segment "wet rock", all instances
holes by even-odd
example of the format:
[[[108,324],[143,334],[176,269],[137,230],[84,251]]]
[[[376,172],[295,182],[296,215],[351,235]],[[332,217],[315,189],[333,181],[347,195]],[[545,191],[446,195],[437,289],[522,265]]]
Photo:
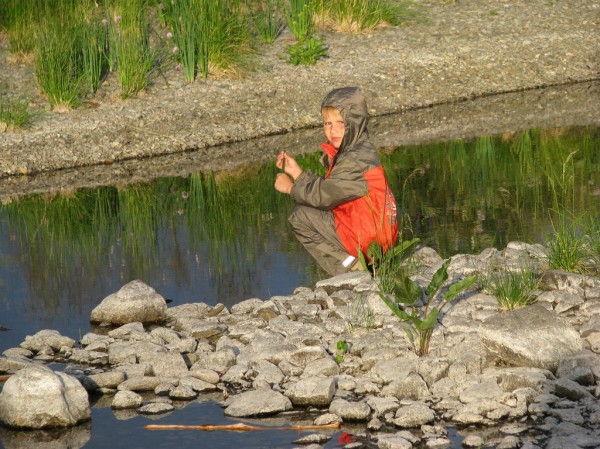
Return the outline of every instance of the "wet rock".
[[[0,422],[7,426],[24,428],[37,429],[48,427],[68,427],[90,419],[91,415],[87,392],[76,378],[60,372],[56,373],[46,366],[29,366],[12,375],[6,382],[0,395]]]
[[[329,412],[341,417],[345,421],[364,421],[369,417],[371,410],[369,406],[366,402],[351,402],[340,398],[336,398],[329,404]]]
[[[110,295],[103,299],[101,303],[92,310],[90,320],[93,323],[107,323],[119,325],[136,322],[147,323],[163,322],[166,319],[167,305],[163,297],[157,293],[154,289],[138,280],[135,280],[125,285],[117,292]]]
[[[569,379],[565,378],[559,378],[554,384],[554,391],[557,396],[566,398],[575,401],[588,397],[592,396],[590,392],[585,388],[577,383]]]
[[[121,409],[138,408],[142,406],[143,402],[143,398],[138,394],[132,391],[118,391],[113,398],[111,406],[114,409]]]
[[[538,304],[534,304],[513,311],[500,314],[485,320],[479,328],[478,333],[490,354],[498,360],[511,365],[537,367],[556,371],[561,359],[578,352],[583,348],[582,341],[578,333],[570,324]]]
[[[411,442],[399,436],[392,434],[380,434],[377,441],[379,449],[411,449],[413,446]]]
[[[231,403],[226,408],[224,412],[226,416],[243,417],[262,416],[274,414],[292,409],[292,404],[290,400],[280,393],[270,390],[256,390],[242,393],[233,398]]]
[[[435,419],[435,412],[426,405],[420,403],[416,403],[407,406],[401,407],[396,411],[395,415],[394,424],[399,427],[406,428],[418,427],[431,422]]]
[[[148,365],[152,367],[152,372],[155,376],[164,377],[180,377],[188,375],[189,371],[186,362],[180,353],[163,351],[158,352],[152,351],[147,351],[137,355],[138,363]]]
[[[291,401],[295,405],[305,406],[309,405],[316,406],[328,406],[332,401],[335,390],[335,382],[333,378],[321,377],[313,377],[299,380],[286,390],[285,394]]]
[[[36,353],[41,352],[44,348],[49,347],[55,352],[59,351],[63,347],[73,348],[75,345],[75,340],[61,335],[58,331],[52,330],[42,330],[31,336],[26,336],[24,342],[21,343],[21,347]]]
[[[430,396],[431,394],[425,382],[419,374],[410,372],[406,377],[401,376],[400,379],[392,381],[391,383],[384,387],[382,391],[385,395],[389,395],[401,399],[410,399],[417,400],[424,399]]]
[[[174,410],[175,408],[172,403],[166,402],[152,402],[147,404],[146,404],[141,407],[137,410],[139,414],[153,415],[157,415],[161,414],[168,413]]]
[[[476,435],[468,435],[462,442],[462,446],[466,448],[478,448],[483,447],[484,443],[484,439],[480,436]]]

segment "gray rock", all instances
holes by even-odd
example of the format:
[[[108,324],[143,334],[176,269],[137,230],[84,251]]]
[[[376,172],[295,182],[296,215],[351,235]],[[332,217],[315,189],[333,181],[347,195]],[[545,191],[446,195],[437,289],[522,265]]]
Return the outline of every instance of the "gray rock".
[[[396,412],[394,422],[395,425],[402,428],[409,428],[418,427],[431,422],[435,419],[435,412],[426,405],[419,403],[409,405],[399,408]]]
[[[367,399],[367,403],[371,408],[376,416],[382,416],[390,412],[396,412],[400,405],[398,399],[394,397],[382,397],[372,396]]]
[[[54,352],[58,351],[63,347],[73,348],[75,345],[75,340],[61,335],[58,331],[52,330],[42,330],[31,336],[26,336],[25,339],[20,346],[35,353],[40,352],[45,347],[50,347]]]
[[[596,380],[600,380],[600,357],[599,355],[589,351],[582,351],[582,352],[569,356],[560,361],[560,363],[556,372],[556,376],[560,378],[565,377],[576,382],[581,385],[591,386],[595,384]]]
[[[12,373],[16,372],[33,364],[30,360],[20,357],[0,357],[0,372],[8,373]]]
[[[90,320],[93,323],[98,323],[123,324],[135,322],[148,323],[152,323],[164,321],[166,317],[167,306],[164,298],[160,295],[152,288],[141,281],[136,280],[130,282],[124,286],[117,292],[110,295],[103,299],[101,303],[92,310]]]
[[[478,383],[467,383],[466,388],[464,388],[459,397],[460,401],[464,403],[469,403],[479,401],[485,399],[499,400],[504,396],[504,392],[495,380],[489,380]]]
[[[481,436],[477,435],[468,435],[462,442],[462,446],[466,448],[478,448],[483,447],[484,443],[484,439]]]
[[[295,405],[308,406],[306,405],[319,406],[328,406],[332,401],[335,391],[335,382],[333,378],[323,377],[314,377],[300,380],[285,391],[285,394],[291,401]]]
[[[196,398],[199,394],[189,385],[184,385],[180,384],[169,392],[169,398],[176,400],[191,400]]]
[[[303,371],[302,376],[308,377],[329,376],[337,376],[340,372],[340,368],[338,364],[330,356],[323,358],[311,361],[307,363]]]
[[[377,441],[379,449],[411,449],[413,446],[411,442],[403,437],[392,434],[380,434]]]
[[[556,370],[562,358],[578,352],[584,347],[578,332],[569,323],[537,304],[500,314],[484,321],[479,328],[478,333],[484,345],[493,357],[509,365],[536,367],[552,370]]]
[[[205,382],[216,385],[219,382],[220,378],[219,374],[215,371],[207,368],[204,368],[200,366],[195,365],[190,368],[189,374],[194,377]]]
[[[424,380],[416,373],[411,373],[404,377],[393,381],[382,389],[382,393],[385,395],[393,396],[399,399],[405,399],[420,400],[432,396]]]
[[[339,398],[335,398],[329,406],[329,412],[341,417],[345,421],[364,421],[368,419],[371,409],[366,402],[352,402]]]
[[[554,383],[555,393],[557,396],[566,398],[575,401],[588,397],[592,397],[591,393],[587,389],[575,382],[569,379],[565,378],[560,378]]]
[[[0,422],[9,427],[15,427],[37,429],[48,427],[69,427],[90,419],[91,413],[87,392],[77,379],[71,376],[60,372],[56,373],[46,366],[36,366],[32,365],[25,368],[10,377],[6,382],[0,395]]]
[[[310,362],[328,357],[328,355],[324,348],[320,346],[306,346],[298,349],[289,355],[288,361],[297,366],[304,368]]]
[[[132,391],[118,391],[114,396],[111,405],[112,409],[123,409],[136,408],[140,407],[143,403],[143,398],[138,394]]]
[[[157,415],[167,413],[173,411],[175,408],[172,403],[166,402],[152,402],[142,406],[137,410],[139,414],[152,415]]]
[[[202,368],[206,368],[216,372],[226,372],[230,368],[236,364],[236,354],[231,348],[226,348],[215,352],[207,353],[201,353],[198,361],[192,365],[192,369]]]
[[[154,352],[148,351],[138,355],[138,363],[148,365],[152,367],[152,371],[155,376],[162,377],[180,377],[188,375],[189,371],[186,362],[180,353],[172,352]]]
[[[142,377],[138,377],[130,378],[121,383],[117,388],[118,390],[141,391],[152,391],[159,385],[164,381],[160,378],[151,376],[146,376]]]
[[[274,414],[292,409],[292,404],[290,400],[280,393],[270,390],[256,390],[242,393],[234,397],[223,413],[228,416],[241,417],[264,416]]]
[[[88,391],[92,391],[105,388],[108,389],[113,389],[126,380],[126,377],[124,373],[119,371],[111,371],[85,376],[77,376],[78,379]]]
[[[179,386],[185,386],[189,387],[194,391],[199,393],[206,392],[214,391],[219,390],[215,383],[210,383],[195,377],[191,376],[180,378],[179,382]]]
[[[283,382],[285,376],[284,375],[280,368],[279,368],[274,364],[266,360],[262,360],[250,365],[258,373],[255,377],[255,381],[262,381],[266,382],[270,385],[279,384]]]

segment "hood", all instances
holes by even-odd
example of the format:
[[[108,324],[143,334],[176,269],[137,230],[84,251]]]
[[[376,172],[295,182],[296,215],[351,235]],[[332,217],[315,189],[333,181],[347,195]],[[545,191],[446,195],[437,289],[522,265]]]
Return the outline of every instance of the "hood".
[[[329,92],[324,99],[321,105],[321,109],[326,106],[334,107],[338,109],[343,117],[345,128],[345,134],[337,153],[341,153],[347,150],[363,139],[368,139],[368,132],[367,128],[368,120],[368,111],[365,98],[359,87],[344,87],[335,89]]]

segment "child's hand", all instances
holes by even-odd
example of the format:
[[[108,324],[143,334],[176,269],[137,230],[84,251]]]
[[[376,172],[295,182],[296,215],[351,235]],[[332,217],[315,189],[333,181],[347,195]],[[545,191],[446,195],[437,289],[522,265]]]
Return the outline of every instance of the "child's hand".
[[[302,174],[302,170],[298,164],[293,157],[289,156],[284,150],[277,156],[276,163],[276,167],[282,170],[287,174],[292,177],[293,180],[295,180]]]
[[[291,178],[287,174],[283,173],[277,173],[275,183],[274,185],[275,189],[281,193],[290,194],[292,188],[294,184]]]

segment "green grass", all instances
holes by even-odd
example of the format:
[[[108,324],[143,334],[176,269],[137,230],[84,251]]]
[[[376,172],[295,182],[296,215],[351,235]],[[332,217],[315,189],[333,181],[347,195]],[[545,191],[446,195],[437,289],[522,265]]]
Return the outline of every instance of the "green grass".
[[[420,14],[414,7],[412,1],[364,0],[317,0],[315,4],[315,21],[319,28],[342,32],[359,33],[373,30],[379,26],[395,26],[406,20],[418,18]]]
[[[558,218],[558,223],[553,225],[553,232],[548,239],[548,261],[550,268],[585,274],[600,273],[600,216],[592,214],[578,215],[570,219],[563,215]]]
[[[520,271],[511,271],[507,269],[499,270],[492,270],[481,277],[481,282],[485,290],[496,298],[501,308],[505,310],[513,310],[531,304],[536,301],[536,297],[533,293],[537,290],[539,283],[538,277],[530,268],[525,268]]]
[[[23,128],[30,124],[34,118],[41,113],[38,111],[32,111],[30,108],[30,100],[26,99],[9,99],[0,97],[0,131],[4,128],[8,130]]]
[[[38,39],[45,44],[36,46],[35,59],[35,75],[37,82],[47,98],[52,108],[70,109],[79,105],[85,91],[86,78],[81,63],[80,42],[78,38],[79,28],[75,26],[68,27],[63,25],[57,20],[48,20],[44,29],[39,31]]]
[[[251,13],[254,18],[254,26],[261,41],[267,44],[273,43],[283,30],[284,25],[282,1],[278,0],[267,0],[255,6],[256,9]]]

